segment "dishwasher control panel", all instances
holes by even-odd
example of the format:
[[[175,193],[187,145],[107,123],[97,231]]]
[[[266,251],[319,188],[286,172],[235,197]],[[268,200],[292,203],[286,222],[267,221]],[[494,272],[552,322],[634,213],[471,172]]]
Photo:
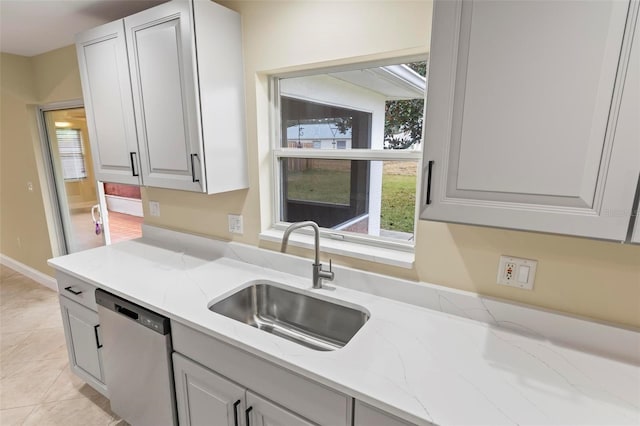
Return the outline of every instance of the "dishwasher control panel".
[[[131,320],[160,334],[165,335],[170,333],[170,322],[168,318],[151,311],[143,307],[128,301],[118,296],[112,294],[101,289],[96,289],[95,293],[96,303],[101,306],[114,312],[129,318]]]

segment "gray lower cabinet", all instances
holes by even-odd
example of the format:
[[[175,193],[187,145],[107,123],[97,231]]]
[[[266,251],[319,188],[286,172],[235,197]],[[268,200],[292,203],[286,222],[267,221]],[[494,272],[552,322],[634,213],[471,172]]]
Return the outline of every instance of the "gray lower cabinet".
[[[359,401],[355,401],[354,420],[354,426],[410,426],[415,424],[407,422],[369,405],[363,403]]]
[[[177,352],[202,369],[230,381],[246,390],[244,403],[247,409],[252,407],[247,401],[255,403],[249,413],[250,426],[261,425],[304,425],[351,426],[353,414],[353,399],[349,396],[302,376],[177,322],[171,321],[173,350]],[[179,383],[185,380],[185,375],[176,376],[176,387],[187,388]],[[184,401],[178,401],[178,412],[191,405],[191,400],[186,405]],[[246,421],[244,409],[237,425],[245,425]],[[257,395],[265,396],[269,401],[255,399]],[[178,369],[174,364],[174,371]]]
[[[179,423],[183,426],[217,425],[222,426],[310,426],[315,424],[253,393],[189,359],[175,352],[173,352],[173,362]]]
[[[289,411],[284,409],[261,397],[247,390],[246,395],[246,401],[249,418],[249,424],[245,426],[312,426],[317,425]]]
[[[63,296],[60,296],[61,313],[69,357],[70,367],[72,371],[105,396],[107,392],[104,381],[99,324],[97,313]]]

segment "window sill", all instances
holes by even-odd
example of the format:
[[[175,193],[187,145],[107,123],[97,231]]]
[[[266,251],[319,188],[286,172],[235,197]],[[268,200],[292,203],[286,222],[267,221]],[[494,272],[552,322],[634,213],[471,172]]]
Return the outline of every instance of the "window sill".
[[[409,252],[387,248],[366,245],[349,242],[320,237],[320,248],[322,252],[393,266],[408,269],[413,268],[414,264],[415,256],[413,252]],[[313,250],[314,246],[314,236],[297,233],[291,233],[289,241],[289,245]],[[260,233],[259,238],[264,241],[281,243],[284,231],[272,228]]]

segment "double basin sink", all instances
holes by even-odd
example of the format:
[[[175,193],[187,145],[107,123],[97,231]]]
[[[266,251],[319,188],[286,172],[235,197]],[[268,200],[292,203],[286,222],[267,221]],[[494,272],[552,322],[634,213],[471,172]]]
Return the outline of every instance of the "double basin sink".
[[[346,306],[298,292],[294,289],[286,289],[270,283],[258,282],[240,290],[208,307],[211,311],[315,350],[328,351],[339,349],[346,345],[368,320],[369,315],[364,309]]]

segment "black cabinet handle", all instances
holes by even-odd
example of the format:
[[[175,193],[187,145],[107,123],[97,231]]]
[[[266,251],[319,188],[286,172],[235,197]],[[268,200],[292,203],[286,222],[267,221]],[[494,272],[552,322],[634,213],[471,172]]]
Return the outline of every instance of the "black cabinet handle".
[[[79,295],[83,292],[81,291],[76,291],[72,289],[72,286],[68,286],[63,289],[75,295]]]
[[[427,205],[431,204],[431,193],[432,173],[432,169],[434,161],[435,160],[432,160],[428,161],[428,167],[426,195],[426,203]]]
[[[94,326],[94,331],[97,348],[99,349],[103,347],[104,346],[100,343],[98,333],[98,327],[100,326],[99,324]]]
[[[251,412],[253,408],[251,407],[250,407],[245,410],[245,415],[246,425],[244,426],[250,426],[250,412]]]
[[[137,177],[139,175],[136,171],[134,156],[138,154],[135,152],[130,152],[130,158],[132,173],[132,175]]]
[[[196,174],[194,164],[194,157],[197,158],[198,158],[198,154],[191,154],[191,159],[192,177],[192,181],[195,183],[201,181],[198,179],[196,179]]]
[[[237,400],[233,405],[234,413],[234,426],[239,426],[238,419],[238,407],[241,402],[241,400]]]

